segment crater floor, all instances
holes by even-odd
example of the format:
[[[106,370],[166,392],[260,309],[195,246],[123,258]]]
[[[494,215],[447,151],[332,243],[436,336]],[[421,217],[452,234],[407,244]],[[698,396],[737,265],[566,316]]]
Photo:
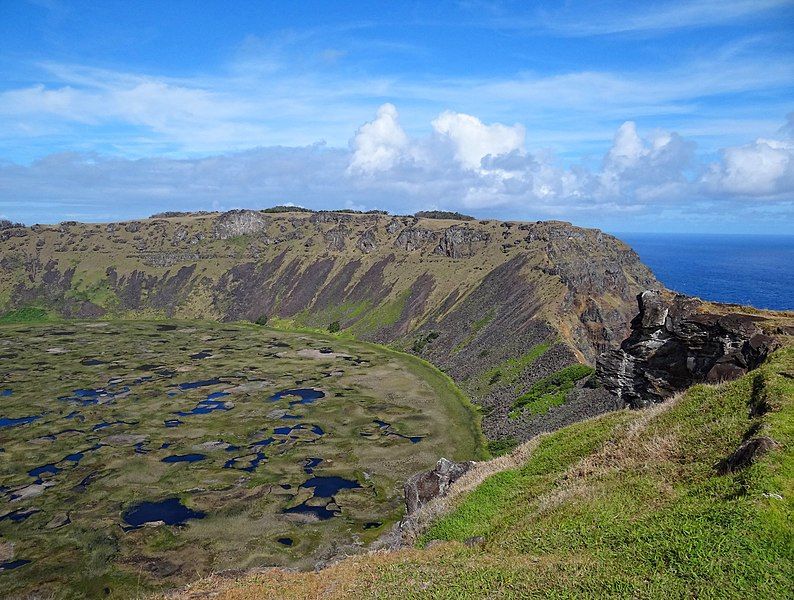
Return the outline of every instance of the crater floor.
[[[0,596],[35,591],[66,596],[102,594],[121,595],[176,586],[213,571],[273,564],[305,568],[334,554],[341,545],[370,543],[400,516],[402,509],[401,483],[412,473],[432,466],[440,455],[458,459],[475,458],[481,451],[481,438],[471,408],[444,375],[419,360],[370,344],[317,334],[284,332],[245,324],[181,322],[74,322],[0,326]]]

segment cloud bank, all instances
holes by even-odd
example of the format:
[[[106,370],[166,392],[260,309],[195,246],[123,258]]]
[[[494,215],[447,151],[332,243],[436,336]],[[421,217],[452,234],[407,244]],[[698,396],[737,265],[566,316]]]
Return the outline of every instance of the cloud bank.
[[[384,103],[373,118],[352,135],[347,149],[317,144],[299,147],[268,147],[195,159],[149,158],[133,160],[92,153],[57,153],[25,165],[6,162],[0,164],[0,213],[19,220],[48,222],[71,218],[93,220],[139,217],[161,210],[224,209],[241,206],[262,207],[289,201],[315,208],[364,207],[403,213],[432,207],[468,211],[487,216],[496,212],[521,218],[558,218],[597,223],[607,215],[650,219],[732,211],[740,218],[743,211],[764,211],[779,221],[781,214],[790,221],[794,190],[794,113],[775,139],[766,138],[721,150],[717,159],[707,163],[696,157],[695,144],[674,132],[657,130],[642,133],[632,121],[622,123],[597,168],[577,164],[566,166],[551,152],[529,153],[525,145],[529,132],[520,124],[485,123],[472,115],[445,110],[430,122],[425,135],[411,136],[402,128],[397,107]]]

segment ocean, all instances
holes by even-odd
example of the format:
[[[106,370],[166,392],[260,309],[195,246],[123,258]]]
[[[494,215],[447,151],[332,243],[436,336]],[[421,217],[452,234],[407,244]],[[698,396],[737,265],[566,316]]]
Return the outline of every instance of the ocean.
[[[658,279],[670,289],[707,300],[750,305],[759,308],[783,310],[794,310],[794,236],[771,235],[707,234],[616,233],[615,235],[630,245],[639,255],[643,262],[651,268]]]

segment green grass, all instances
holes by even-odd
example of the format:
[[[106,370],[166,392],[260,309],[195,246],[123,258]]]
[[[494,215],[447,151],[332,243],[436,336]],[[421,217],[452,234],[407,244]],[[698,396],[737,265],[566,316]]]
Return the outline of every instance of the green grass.
[[[348,328],[350,332],[358,336],[375,333],[380,329],[390,326],[397,322],[403,311],[407,300],[411,292],[410,288],[400,292],[397,297],[392,300],[384,302],[378,306],[362,314],[360,318]]]
[[[10,311],[0,316],[0,324],[25,323],[36,323],[54,321],[59,319],[45,308],[37,307],[25,307]]]
[[[534,346],[527,352],[521,356],[510,358],[495,366],[478,376],[474,386],[479,389],[489,388],[495,385],[509,385],[515,382],[524,370],[544,354],[552,345],[554,341],[547,341]]]
[[[505,511],[516,502],[521,502],[528,494],[541,492],[550,482],[550,473],[555,473],[568,467],[575,461],[591,453],[609,438],[616,424],[627,421],[627,414],[615,413],[596,422],[579,423],[566,428],[560,433],[546,437],[542,440],[525,467],[500,472],[489,478],[471,493],[455,511],[438,521],[421,539],[420,544],[433,539],[461,540],[486,534],[503,520]]]
[[[651,418],[636,437],[627,439],[626,423],[642,418],[642,413],[617,413],[571,426],[545,437],[523,467],[494,474],[465,498],[455,510],[434,524],[421,541],[436,539],[461,541],[473,536],[484,536],[487,551],[503,556],[504,565],[483,562],[489,576],[485,581],[492,591],[516,576],[521,590],[536,590],[550,596],[610,597],[790,597],[794,587],[794,537],[792,527],[792,482],[794,430],[794,349],[778,352],[760,372],[723,386],[695,386],[674,407]],[[771,435],[785,450],[771,452],[746,470],[726,476],[718,475],[713,465],[733,451],[747,435]],[[757,376],[773,410],[760,418],[748,418],[748,405]],[[570,471],[570,466],[602,448],[604,458],[592,471]],[[539,556],[537,572],[518,573],[509,566],[511,556],[518,565],[521,556]],[[543,566],[548,559],[558,566],[556,575]],[[467,579],[476,575],[461,570],[456,576]],[[428,597],[448,597],[437,588]]]
[[[205,580],[197,588],[213,593],[233,590],[235,598],[357,597],[422,599],[537,598],[675,598],[794,598],[794,450],[794,347],[778,351],[760,369],[734,382],[713,386],[695,386],[678,399],[644,411],[620,411],[569,426],[539,439],[522,464],[493,474],[471,492],[451,502],[447,512],[419,540],[420,549],[373,553],[336,563],[317,573],[265,572],[225,584],[217,579]],[[769,435],[780,445],[742,471],[720,476],[715,466],[750,436]],[[761,397],[771,410],[753,418],[747,408]],[[459,543],[480,537],[472,546]]]
[[[120,303],[119,299],[115,292],[111,287],[107,279],[102,279],[95,281],[76,280],[72,282],[73,288],[66,293],[66,297],[68,298],[90,302],[104,308],[112,310],[118,307]]]
[[[561,405],[565,402],[568,394],[573,388],[577,381],[589,376],[594,372],[593,368],[586,365],[576,364],[564,368],[534,383],[528,391],[517,398],[512,405],[511,416],[516,416],[523,410],[536,415],[547,413],[550,408]]]

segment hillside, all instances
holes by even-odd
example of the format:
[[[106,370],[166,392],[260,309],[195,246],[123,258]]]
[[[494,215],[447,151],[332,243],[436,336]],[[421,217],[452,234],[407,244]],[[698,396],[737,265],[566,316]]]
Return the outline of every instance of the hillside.
[[[245,575],[231,573],[203,580],[170,597],[194,599],[401,597],[406,598],[632,597],[637,598],[790,598],[794,592],[794,561],[792,527],[794,453],[794,347],[781,349],[758,370],[732,382],[719,385],[698,385],[672,400],[643,411],[623,411],[591,419],[532,440],[507,457],[484,463],[460,480],[442,507],[427,505],[443,514],[424,529],[417,548],[349,557],[319,572],[301,573],[271,570]]]
[[[528,223],[445,219],[295,210],[291,212],[232,211],[225,213],[169,214],[138,221],[98,225],[69,222],[54,226],[20,227],[6,222],[0,230],[0,302],[0,319],[53,318],[163,318],[255,321],[266,317],[271,324],[325,328],[334,322],[357,338],[385,343],[421,355],[450,374],[485,410],[483,427],[490,439],[521,440],[535,432],[616,408],[610,396],[592,395],[573,408],[508,418],[513,399],[530,390],[535,383],[575,364],[594,365],[597,354],[624,340],[636,311],[636,295],[645,289],[662,287],[629,247],[612,236],[560,222]]]

